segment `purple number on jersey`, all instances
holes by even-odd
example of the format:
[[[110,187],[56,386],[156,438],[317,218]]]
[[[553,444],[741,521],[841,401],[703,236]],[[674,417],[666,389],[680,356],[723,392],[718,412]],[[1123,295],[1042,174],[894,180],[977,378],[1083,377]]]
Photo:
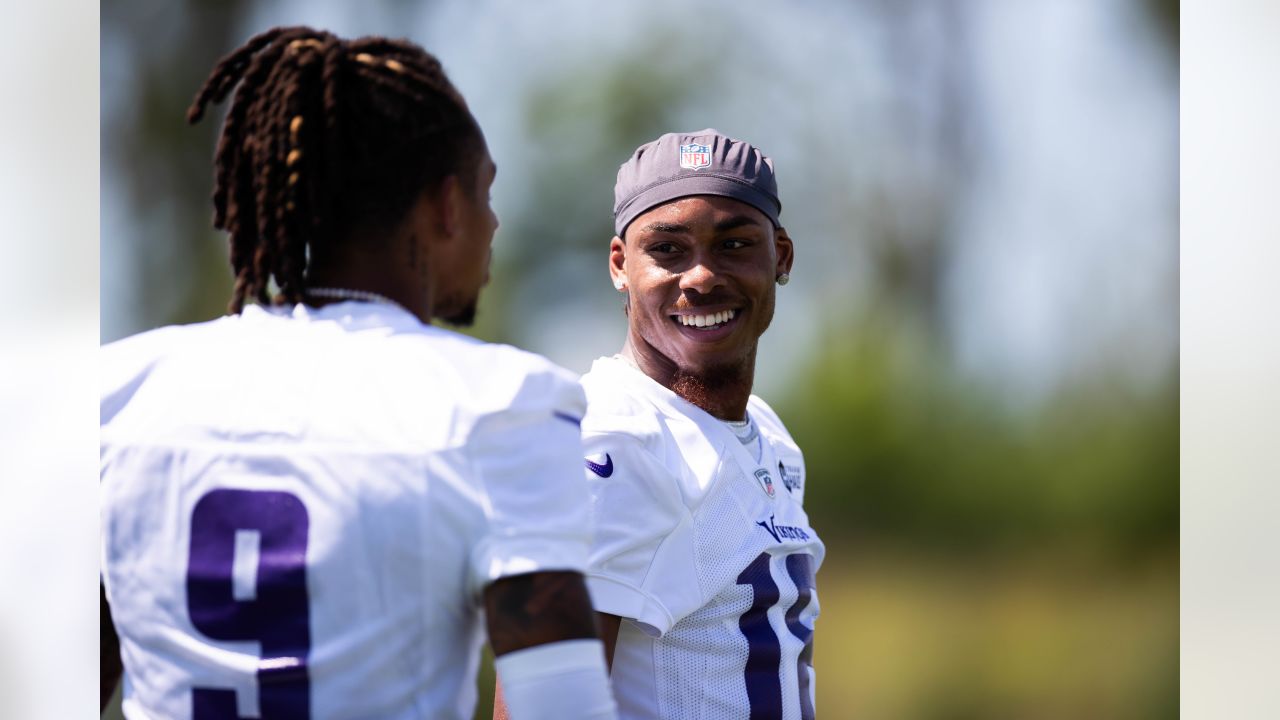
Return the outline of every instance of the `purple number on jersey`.
[[[260,713],[262,720],[304,720],[310,716],[310,688],[306,663],[310,644],[310,626],[305,563],[309,524],[306,508],[297,497],[286,492],[219,489],[202,496],[193,509],[187,578],[187,606],[192,623],[198,631],[215,640],[234,641],[254,640],[262,644],[257,673]],[[197,687],[193,689],[193,720],[239,719],[235,689]],[[258,563],[248,587],[235,587],[236,548],[244,534],[257,533]]]
[[[748,642],[748,655],[744,671],[750,710],[750,720],[782,720],[782,690],[780,680],[781,643],[769,622],[767,613],[780,599],[779,589],[770,572],[770,554],[762,553],[737,577],[737,584],[751,586],[753,593],[752,606],[739,618],[739,627]],[[811,663],[813,630],[800,622],[799,616],[811,601],[814,584],[811,557],[806,554],[786,555],[786,569],[798,592],[797,600],[787,609],[784,617],[788,630],[805,645],[797,659],[799,697],[802,720],[814,720],[814,710],[810,696],[808,667]]]
[[[767,612],[780,598],[779,589],[770,572],[768,553],[762,553],[737,577],[737,584],[751,586],[753,591],[753,605],[739,618],[739,627],[748,642],[748,655],[744,672],[750,708],[750,720],[782,720],[782,704],[779,673],[781,653],[780,643],[769,622]]]
[[[794,636],[803,643],[803,649],[797,658],[797,672],[799,687],[802,720],[814,720],[815,715],[809,686],[810,682],[809,668],[812,664],[812,641],[813,629],[806,626],[799,619],[801,613],[809,605],[815,585],[814,573],[812,569],[812,558],[809,554],[798,553],[786,556],[786,567],[788,574],[798,590],[797,600],[785,613],[786,626]]]

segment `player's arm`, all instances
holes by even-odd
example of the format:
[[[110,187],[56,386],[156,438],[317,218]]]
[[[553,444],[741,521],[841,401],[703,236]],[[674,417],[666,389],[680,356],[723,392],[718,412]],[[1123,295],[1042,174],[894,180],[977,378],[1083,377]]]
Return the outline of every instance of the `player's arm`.
[[[100,712],[104,709],[113,695],[123,671],[123,667],[120,655],[119,639],[115,630],[105,592],[105,588],[100,584]]]
[[[611,668],[612,656],[621,619],[617,616],[603,613],[595,613],[596,629],[604,645],[606,667]],[[494,720],[510,720],[510,715],[506,704],[501,682],[498,682],[495,689]],[[503,596],[513,598],[521,591],[515,588],[503,588],[498,591]],[[489,617],[493,617],[491,593],[486,593],[486,607]],[[582,632],[578,619],[572,621],[575,632]],[[517,631],[529,635],[528,628],[521,628]],[[494,633],[494,624],[490,619],[490,634]],[[545,573],[557,575],[572,575],[569,573]],[[589,597],[585,608],[590,611]],[[587,590],[582,586],[581,591],[585,595]],[[575,597],[574,604],[579,602]],[[561,627],[569,627],[567,623]],[[581,582],[581,575],[577,578]],[[495,642],[495,654],[497,653]]]
[[[517,720],[591,718],[616,719],[616,708],[609,686],[602,645],[596,634],[591,602],[582,573],[586,565],[590,536],[579,421],[585,410],[585,400],[577,383],[549,373],[530,375],[506,409],[481,419],[468,436],[469,470],[481,481],[487,496],[485,515],[488,526],[474,552],[472,569],[485,580],[481,592],[495,668],[505,705]]]
[[[597,636],[593,621],[590,600],[582,575],[576,572],[551,571],[504,577],[488,585],[483,595],[490,642],[496,658],[512,652],[564,640],[596,640]]]
[[[498,681],[494,717],[505,720],[513,713],[518,720],[529,718],[616,718],[616,709],[608,683],[602,647],[595,630],[589,595],[582,574],[575,572],[548,571],[505,577],[491,583],[484,592],[485,611]]]
[[[540,572],[503,578],[492,583],[485,589],[484,598],[490,641],[496,658],[511,652],[565,640],[594,640],[597,636],[593,626],[590,601],[582,575],[575,572]],[[510,715],[500,680],[495,690],[494,720],[510,720]]]
[[[606,665],[611,672],[612,662],[621,621],[621,617],[606,613],[596,612],[596,620],[602,642],[604,646]]]

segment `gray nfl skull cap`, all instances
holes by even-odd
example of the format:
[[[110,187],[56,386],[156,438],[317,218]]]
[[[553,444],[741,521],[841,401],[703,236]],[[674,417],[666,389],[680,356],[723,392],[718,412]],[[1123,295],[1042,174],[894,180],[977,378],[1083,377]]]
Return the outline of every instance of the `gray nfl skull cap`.
[[[618,171],[614,207],[615,231],[621,238],[629,223],[645,211],[672,200],[693,195],[719,195],[742,201],[759,209],[778,228],[781,208],[772,160],[748,143],[728,137],[712,128],[690,133],[669,133],[639,147]]]

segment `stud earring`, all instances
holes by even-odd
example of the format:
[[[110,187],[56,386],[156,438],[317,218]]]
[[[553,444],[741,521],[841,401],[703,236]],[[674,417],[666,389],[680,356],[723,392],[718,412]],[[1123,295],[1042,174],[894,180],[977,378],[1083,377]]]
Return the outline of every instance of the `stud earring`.
[[[626,287],[626,282],[620,279],[619,280],[615,280],[614,285],[615,289],[620,292],[625,291]]]
[[[790,278],[788,273],[781,273],[777,276],[776,281],[779,286],[785,286],[789,282]]]

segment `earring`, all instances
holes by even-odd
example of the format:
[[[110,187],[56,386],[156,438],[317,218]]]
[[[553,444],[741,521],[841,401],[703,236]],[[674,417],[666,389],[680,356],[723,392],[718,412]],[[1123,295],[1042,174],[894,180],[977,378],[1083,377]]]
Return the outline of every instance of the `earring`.
[[[776,281],[779,286],[785,286],[789,282],[790,278],[788,273],[781,273],[777,276]]]
[[[614,286],[617,291],[621,292],[625,290],[627,286],[625,280],[619,279],[614,281]]]

